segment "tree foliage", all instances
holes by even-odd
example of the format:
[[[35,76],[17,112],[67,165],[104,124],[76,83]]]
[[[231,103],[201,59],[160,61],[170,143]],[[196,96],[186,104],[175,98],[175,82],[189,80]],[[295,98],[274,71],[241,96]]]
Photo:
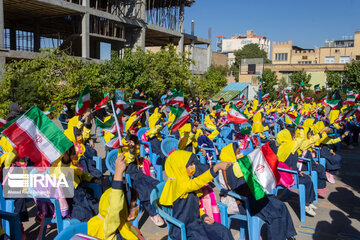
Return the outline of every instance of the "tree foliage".
[[[202,97],[207,99],[209,98],[218,92],[225,86],[226,86],[227,82],[226,76],[227,74],[226,68],[225,68],[221,66],[211,66],[207,72],[198,80],[199,88],[199,93]]]
[[[303,81],[303,85],[304,84],[302,88],[304,92],[305,91],[308,90],[311,86],[310,82],[311,78],[311,74],[307,74],[304,70],[303,68],[301,71],[297,71],[291,74],[289,77],[293,86],[295,87],[295,90],[297,90],[300,86]]]
[[[338,72],[330,71],[326,68],[325,73],[326,73],[327,87],[334,89],[332,90],[338,89],[342,87],[342,74]]]
[[[360,61],[357,61],[353,60],[350,64],[346,64],[345,68],[344,77],[346,87],[353,90],[360,90]]]
[[[225,78],[227,69],[222,67],[211,67],[203,77],[193,76],[189,68],[193,61],[188,57],[190,53],[178,53],[172,44],[155,53],[149,51],[145,52],[141,50],[136,51],[126,50],[123,58],[120,58],[113,52],[111,60],[100,62],[90,62],[74,57],[69,56],[58,50],[44,50],[38,58],[31,60],[14,61],[6,64],[2,82],[0,84],[0,117],[4,118],[8,113],[11,101],[19,102],[23,109],[27,109],[34,104],[44,111],[53,105],[59,112],[63,103],[68,102],[75,108],[76,101],[86,85],[90,85],[91,95],[91,103],[94,105],[102,99],[104,93],[113,93],[116,88],[128,89],[125,93],[129,96],[136,86],[140,86],[150,100],[157,102],[167,89],[176,87],[184,92],[185,96],[189,97],[194,94],[204,94],[208,97],[226,84]]]
[[[277,80],[276,72],[269,69],[265,69],[263,74],[262,81],[262,94],[270,93],[270,100],[272,100],[276,99],[277,95],[275,87],[278,83],[278,78]]]

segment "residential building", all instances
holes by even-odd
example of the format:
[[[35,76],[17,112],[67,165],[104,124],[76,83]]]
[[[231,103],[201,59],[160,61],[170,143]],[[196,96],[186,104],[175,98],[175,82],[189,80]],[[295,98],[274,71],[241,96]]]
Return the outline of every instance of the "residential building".
[[[259,48],[265,51],[266,52],[268,57],[270,57],[270,40],[263,36],[257,36],[255,35],[253,30],[247,30],[246,35],[241,35],[233,36],[229,39],[225,39],[224,37],[218,38],[219,40],[218,44],[221,48],[221,52],[229,54],[228,55],[228,65],[231,66],[234,62],[235,64],[235,57],[234,52],[241,49],[246,45],[251,44],[253,43],[258,44]]]
[[[336,71],[340,72],[345,70],[345,63],[349,63],[353,60],[360,60],[360,32],[356,32],[353,39],[336,40],[332,41],[326,41],[323,47],[312,49],[306,49],[293,45],[293,41],[291,40],[287,42],[273,42],[272,51],[272,64],[265,64],[264,69],[270,69],[276,72],[279,79],[284,77],[290,85],[289,77],[293,72],[302,70],[303,69],[312,76],[310,84],[314,85],[319,84],[322,86],[326,86],[326,77],[325,70]]]

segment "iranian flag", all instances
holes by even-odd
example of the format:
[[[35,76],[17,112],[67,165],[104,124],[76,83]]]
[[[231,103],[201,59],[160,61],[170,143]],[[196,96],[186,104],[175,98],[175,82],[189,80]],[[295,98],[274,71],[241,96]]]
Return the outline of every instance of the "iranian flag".
[[[86,110],[86,109],[90,108],[90,89],[89,85],[85,87],[85,88],[81,94],[76,104],[76,110],[75,108],[76,114],[77,116],[81,116]]]
[[[311,101],[312,98],[310,97],[305,97],[306,102],[307,101]]]
[[[267,194],[271,193],[273,189],[275,189],[280,179],[280,176],[277,170],[278,162],[277,157],[271,149],[268,142],[259,149],[255,150],[246,156],[242,158],[237,160],[238,163],[244,176],[244,178],[256,200],[263,198]]]
[[[325,95],[319,99],[319,102],[324,102],[327,98],[327,94]]]
[[[134,105],[139,106],[144,108],[150,105],[152,105],[152,102],[147,100],[139,99],[134,99],[130,101],[132,102],[131,103]]]
[[[133,115],[138,115],[154,107],[152,106],[154,105],[150,105],[148,106],[147,106],[134,113],[130,114]]]
[[[287,93],[285,94],[284,94],[283,98],[285,105],[286,106],[290,106],[291,102],[290,97]]]
[[[285,116],[285,118],[288,118],[290,122],[291,121],[293,123],[294,123],[296,118],[298,118],[296,116],[290,113],[286,113]]]
[[[95,119],[95,123],[97,127],[99,127],[103,130],[109,132],[113,134],[117,133],[116,121],[115,120],[114,116],[110,116],[112,117],[105,122],[102,121],[98,118]],[[123,124],[122,120],[123,112],[119,109],[116,110],[116,115],[117,115],[120,127],[120,131],[122,134],[123,130]]]
[[[216,116],[220,116],[221,110],[222,108],[220,104],[218,104],[214,107],[215,115]]]
[[[14,148],[21,159],[27,156],[34,162],[36,167],[47,167],[56,160],[60,158],[73,144],[53,122],[37,107],[33,106],[24,114],[19,117],[16,121],[7,123],[2,132],[13,144]]]
[[[242,101],[245,97],[244,93],[242,91],[239,97],[240,98],[239,101]]]
[[[166,106],[173,105],[173,106],[177,105],[181,107],[184,103],[184,95],[182,91],[176,91],[175,89],[171,89],[167,94],[167,98],[166,96],[165,101]]]
[[[104,98],[100,103],[95,106],[95,111],[99,110],[106,107],[108,103],[109,99],[109,93],[107,93]]]
[[[314,86],[315,93],[318,94],[321,92],[320,89],[320,85],[318,84]]]
[[[106,146],[113,149],[117,149],[121,147],[120,143],[121,139],[121,138],[118,137],[118,134],[116,134],[110,141],[106,143]]]
[[[298,89],[298,92],[302,91],[301,90],[304,85],[304,84],[303,80],[302,80]]]
[[[331,108],[332,109],[333,109],[339,104],[340,100],[333,100],[325,99],[325,101],[323,102],[325,106],[330,106]]]
[[[355,100],[356,98],[355,93],[354,95],[352,91],[351,91],[347,93],[346,97],[346,101],[343,103],[346,105],[355,105]]]
[[[300,97],[300,99],[303,103],[305,100],[303,93],[301,91]]]
[[[171,111],[175,116],[175,118],[173,122],[170,127],[171,132],[175,132],[179,129],[186,123],[187,123],[190,118],[191,118],[190,113],[191,110],[190,109],[187,105],[184,105],[184,107],[177,107],[169,106],[169,107]]]
[[[339,115],[340,121],[338,122],[343,121],[347,118],[353,115],[357,110],[356,106],[351,106],[349,107],[344,110],[342,116],[341,114],[341,119],[340,117]]]
[[[264,94],[262,97],[262,101],[263,101],[267,100],[270,96],[270,94],[268,93]]]
[[[246,116],[242,114],[236,106],[232,103],[230,103],[231,107],[231,109],[228,115],[227,116],[227,120],[234,123],[244,123],[248,120]]]
[[[299,114],[294,121],[294,123],[296,126],[301,125],[302,125],[305,119],[305,117],[301,114]]]
[[[120,98],[116,100],[115,105],[120,109],[123,111],[129,107],[130,105],[129,103],[123,100],[121,100]]]
[[[6,120],[0,118],[0,128],[1,128],[8,122]]]

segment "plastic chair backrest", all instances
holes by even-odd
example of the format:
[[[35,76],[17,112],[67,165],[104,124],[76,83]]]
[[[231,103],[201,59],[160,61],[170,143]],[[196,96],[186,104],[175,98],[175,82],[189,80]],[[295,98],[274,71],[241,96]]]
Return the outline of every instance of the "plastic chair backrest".
[[[222,127],[220,134],[222,138],[224,138],[228,139],[233,140],[232,138],[232,134],[234,131],[229,127]]]
[[[115,162],[117,158],[118,154],[118,150],[116,149],[114,149],[112,150],[108,153],[106,157],[105,162],[107,168],[111,174],[114,174],[115,170]]]
[[[12,213],[4,211],[0,211],[0,218],[9,222],[10,230],[10,238],[16,240],[21,240],[21,233],[20,228],[21,230],[21,224],[19,214]]]
[[[166,157],[168,157],[170,152],[177,150],[178,150],[178,140],[174,138],[165,138],[161,143],[161,149],[163,153]]]
[[[84,223],[77,224],[70,226],[64,230],[58,235],[56,236],[54,240],[66,240],[70,239],[75,235],[79,233],[86,234],[87,234],[87,222],[82,222]]]
[[[143,127],[139,129],[137,133],[137,135],[140,141],[141,141],[141,136],[147,131],[151,129],[148,127]]]

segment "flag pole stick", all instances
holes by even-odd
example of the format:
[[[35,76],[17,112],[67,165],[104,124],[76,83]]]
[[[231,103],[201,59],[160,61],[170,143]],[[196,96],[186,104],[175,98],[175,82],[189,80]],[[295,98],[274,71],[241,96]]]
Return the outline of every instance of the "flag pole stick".
[[[114,106],[113,101],[111,101],[111,104],[114,116],[117,129],[118,136],[119,140],[120,147],[121,147],[123,146],[122,142],[122,138],[120,130],[120,127],[117,116],[116,117],[116,112]]]

